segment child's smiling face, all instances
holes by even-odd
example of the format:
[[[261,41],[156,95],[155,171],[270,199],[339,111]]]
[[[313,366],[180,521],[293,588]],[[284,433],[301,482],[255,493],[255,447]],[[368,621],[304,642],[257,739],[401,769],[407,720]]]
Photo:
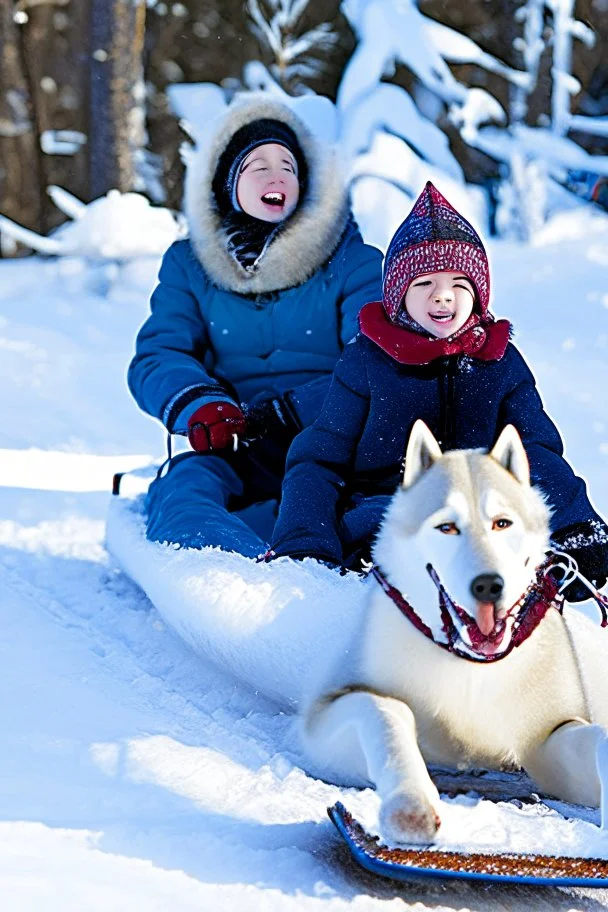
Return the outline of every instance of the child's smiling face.
[[[299,187],[296,162],[291,152],[285,146],[275,143],[267,143],[256,148],[244,159],[238,178],[236,194],[238,202],[244,212],[259,219],[270,222],[280,222],[293,212],[299,200]]]
[[[408,314],[423,328],[431,334],[439,338],[447,338],[459,330],[469,318],[473,309],[475,298],[474,286],[471,280],[459,272],[438,272],[419,276],[411,282],[404,299],[404,304]]]

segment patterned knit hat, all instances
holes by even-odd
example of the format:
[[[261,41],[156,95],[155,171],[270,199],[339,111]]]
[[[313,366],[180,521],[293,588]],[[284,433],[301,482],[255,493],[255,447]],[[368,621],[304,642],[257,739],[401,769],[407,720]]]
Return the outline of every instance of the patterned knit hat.
[[[293,155],[297,165],[297,175],[300,188],[300,197],[304,195],[307,185],[308,169],[306,159],[294,130],[287,124],[275,119],[262,118],[244,125],[232,137],[219,158],[212,184],[213,190],[219,210],[222,215],[232,210],[242,211],[237,199],[236,190],[241,167],[246,157],[257,147],[271,143],[281,145],[288,149]]]
[[[397,321],[404,297],[411,282],[419,276],[435,272],[458,271],[470,278],[476,288],[482,323],[493,318],[488,312],[490,289],[489,264],[483,244],[478,234],[466,219],[455,210],[429,180],[408,216],[397,230],[388,248],[384,263],[383,292],[383,304],[388,317],[393,322]]]

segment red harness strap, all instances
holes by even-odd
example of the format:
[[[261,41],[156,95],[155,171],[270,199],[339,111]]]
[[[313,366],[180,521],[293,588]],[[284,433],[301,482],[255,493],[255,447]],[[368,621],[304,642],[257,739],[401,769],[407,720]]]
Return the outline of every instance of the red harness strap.
[[[431,629],[424,622],[400,591],[390,584],[378,566],[372,568],[372,574],[387,595],[411,623],[429,639],[444,649],[470,661],[487,663],[497,661],[505,657],[515,648],[527,639],[540,623],[550,608],[554,607],[561,612],[563,605],[563,597],[559,592],[559,584],[548,572],[552,564],[548,559],[537,571],[536,579],[530,586],[519,603],[520,607],[513,620],[511,639],[506,649],[499,653],[484,655],[469,652],[461,638],[451,613],[450,605],[471,634],[472,629],[477,630],[477,641],[482,642],[486,639],[477,628],[474,619],[452,601],[431,565],[427,565],[427,570],[438,588],[443,631],[447,640],[443,641],[435,639]],[[511,616],[512,608],[503,619],[504,623]]]

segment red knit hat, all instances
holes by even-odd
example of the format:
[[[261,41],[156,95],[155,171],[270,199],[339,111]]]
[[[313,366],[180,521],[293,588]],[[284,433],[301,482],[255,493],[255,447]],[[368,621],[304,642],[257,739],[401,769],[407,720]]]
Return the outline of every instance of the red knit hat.
[[[472,281],[476,289],[482,323],[492,318],[488,311],[490,291],[489,265],[486,252],[480,237],[468,221],[454,209],[429,180],[408,216],[397,230],[388,248],[384,263],[383,292],[383,303],[387,316],[392,322],[396,321],[405,295],[411,282],[419,276],[435,272],[452,271],[462,272]]]
[[[410,213],[394,235],[385,257],[382,302],[371,302],[363,307],[359,315],[361,333],[374,342],[399,363],[414,365],[427,364],[439,357],[465,355],[480,360],[501,360],[510,339],[511,325],[507,320],[496,320],[489,310],[490,281],[488,259],[480,237],[467,220],[456,211],[430,181],[425,187]],[[407,313],[402,302],[411,282],[419,276],[431,273],[461,271],[475,285],[477,306],[459,330],[447,338],[438,338],[426,333]]]

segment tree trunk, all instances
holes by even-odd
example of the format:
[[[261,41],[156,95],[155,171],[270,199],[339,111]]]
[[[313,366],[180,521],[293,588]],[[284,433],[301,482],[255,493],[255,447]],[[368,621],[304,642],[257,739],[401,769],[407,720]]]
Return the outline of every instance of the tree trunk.
[[[90,176],[90,191],[93,198],[103,195],[113,188],[125,191],[143,188],[138,177],[137,160],[142,153],[145,142],[145,119],[143,69],[145,10],[144,0],[91,0],[90,46],[91,50],[89,150]]]
[[[23,58],[21,28],[15,21],[12,3],[0,3],[0,212],[28,227],[37,230],[40,226],[41,209],[38,140],[33,114],[33,108]],[[0,238],[5,253],[13,252],[14,245]]]
[[[35,3],[20,3],[27,10],[28,22],[23,27],[23,52],[39,140],[38,144],[41,206],[40,231],[45,234],[65,219],[46,195],[48,185],[58,185],[84,200],[88,199],[87,111],[88,53],[88,20],[87,3],[82,0],[52,0]]]

